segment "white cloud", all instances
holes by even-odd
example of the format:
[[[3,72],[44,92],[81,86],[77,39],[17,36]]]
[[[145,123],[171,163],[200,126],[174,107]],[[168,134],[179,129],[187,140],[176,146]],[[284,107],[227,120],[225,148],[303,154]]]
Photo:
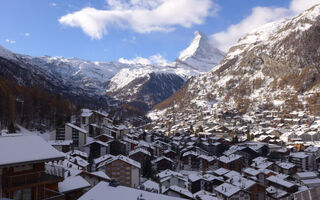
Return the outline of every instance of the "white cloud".
[[[120,63],[129,64],[138,64],[149,65],[162,66],[166,66],[171,64],[160,54],[156,54],[149,57],[150,58],[137,57],[130,60],[129,59],[121,58],[118,60]]]
[[[121,63],[128,64],[140,64],[147,65],[151,65],[152,63],[149,59],[141,57],[136,57],[136,58],[129,60],[124,58],[120,58],[118,61]]]
[[[30,35],[31,34],[27,32],[23,34],[25,35],[23,36],[29,37]]]
[[[226,30],[212,35],[213,42],[216,47],[226,52],[227,52],[229,48],[233,45],[243,36],[247,33],[258,27],[267,23],[281,19],[287,17],[291,17],[296,15],[318,3],[320,3],[320,0],[292,0],[290,4],[289,8],[277,7],[256,7],[252,9],[252,13],[247,17],[241,21],[237,24],[232,25]]]
[[[153,55],[149,58],[153,64],[157,65],[158,66],[167,66],[171,64],[160,54],[156,54],[154,55]]]
[[[302,12],[310,8],[316,4],[319,4],[320,2],[320,0],[292,0],[290,4],[290,11],[294,13],[295,14],[301,13]]]
[[[15,40],[11,40],[7,38],[6,40],[5,38],[5,42],[12,44],[15,44],[17,42]]]
[[[57,5],[57,4],[53,2],[49,4],[49,6],[56,7]]]
[[[79,27],[88,35],[93,39],[100,39],[109,32],[107,31],[110,26],[116,26],[125,29],[130,29],[139,33],[148,33],[156,31],[166,32],[174,30],[175,26],[180,26],[188,28],[196,24],[203,24],[206,18],[206,17],[215,15],[218,10],[218,6],[211,0],[132,0],[128,1],[124,0],[106,0],[109,8],[105,10],[100,10],[90,7],[83,8],[82,10],[62,16],[58,21],[62,24],[73,27]]]

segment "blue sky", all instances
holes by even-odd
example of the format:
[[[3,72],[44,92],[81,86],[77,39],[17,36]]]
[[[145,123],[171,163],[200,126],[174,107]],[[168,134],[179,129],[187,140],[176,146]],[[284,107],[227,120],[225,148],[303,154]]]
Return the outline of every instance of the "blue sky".
[[[132,59],[136,57],[144,57],[148,58],[153,55],[159,54],[166,59],[171,61],[178,57],[180,51],[187,47],[192,40],[194,31],[199,30],[209,36],[218,47],[225,50],[246,32],[259,25],[285,17],[290,17],[318,2],[317,0],[196,0],[130,0],[137,3],[131,3],[125,0],[34,0],[23,1],[19,0],[0,0],[0,44],[14,52],[35,56],[47,55],[52,56],[75,57],[93,61],[115,61],[122,57],[128,59]],[[175,8],[174,13],[164,12],[159,14],[153,11],[164,2],[180,1],[183,8],[179,7]],[[200,7],[197,11],[191,12],[190,17],[187,12],[189,3],[196,8]],[[92,11],[93,18],[83,18],[81,14],[85,14]],[[150,14],[141,16],[136,10],[150,11]],[[155,19],[147,19],[153,15]],[[131,19],[139,16],[136,21]],[[91,27],[92,21],[96,25]],[[127,13],[131,13],[128,18]],[[88,8],[93,10],[84,10]]]

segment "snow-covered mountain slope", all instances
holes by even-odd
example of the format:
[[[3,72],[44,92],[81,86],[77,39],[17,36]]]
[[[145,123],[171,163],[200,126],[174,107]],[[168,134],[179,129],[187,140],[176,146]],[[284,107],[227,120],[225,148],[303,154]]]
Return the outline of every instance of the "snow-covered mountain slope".
[[[164,109],[170,107],[175,102],[182,106],[176,105],[176,108],[183,108],[179,111],[174,109],[175,112],[186,112],[187,109],[192,113],[197,114],[199,110],[204,110],[208,111],[236,109],[243,113],[265,109],[276,109],[289,111],[297,109],[309,109],[312,102],[316,103],[311,99],[320,93],[320,69],[319,65],[320,59],[320,5],[317,5],[294,18],[282,20],[267,24],[254,30],[239,40],[237,44],[231,48],[221,63],[209,72],[191,79],[181,92],[157,106],[158,110]]]
[[[225,54],[221,51],[213,46],[210,42],[206,35],[196,30],[194,38],[190,45],[184,50],[180,53],[179,57],[176,61],[176,67],[179,68],[190,68],[201,73],[202,72],[207,72],[220,63]]]
[[[189,47],[181,54],[181,58],[165,66],[159,66],[140,64],[130,64],[118,62],[93,62],[75,58],[51,57],[47,56],[39,57],[34,57],[13,53],[0,46],[0,56],[8,61],[12,62],[26,70],[32,72],[27,82],[33,85],[39,81],[37,75],[41,76],[42,81],[46,81],[54,83],[56,88],[65,92],[90,96],[103,96],[107,94],[120,101],[136,104],[137,101],[139,104],[146,103],[143,107],[149,109],[154,105],[169,97],[176,91],[182,87],[186,80],[192,76],[198,75],[211,69],[222,59],[223,53],[211,46],[206,36],[199,32],[195,32],[195,37]],[[14,78],[13,79],[23,82],[24,76],[15,76],[14,72],[10,72]],[[2,68],[3,76],[10,71],[8,67],[6,72]],[[159,85],[151,90],[146,89],[155,85]],[[148,93],[142,90],[148,90]],[[160,83],[153,83],[156,81]]]

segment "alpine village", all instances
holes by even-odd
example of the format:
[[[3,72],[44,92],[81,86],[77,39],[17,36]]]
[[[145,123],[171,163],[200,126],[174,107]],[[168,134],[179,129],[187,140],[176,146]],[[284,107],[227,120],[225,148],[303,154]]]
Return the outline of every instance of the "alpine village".
[[[0,200],[9,200],[160,200],[320,200],[320,5],[315,5],[294,16],[263,25],[245,34],[225,53],[212,45],[209,37],[199,31],[195,31],[193,41],[173,62],[160,66],[148,63],[94,62],[73,58],[43,56],[37,57],[15,53],[0,45]]]

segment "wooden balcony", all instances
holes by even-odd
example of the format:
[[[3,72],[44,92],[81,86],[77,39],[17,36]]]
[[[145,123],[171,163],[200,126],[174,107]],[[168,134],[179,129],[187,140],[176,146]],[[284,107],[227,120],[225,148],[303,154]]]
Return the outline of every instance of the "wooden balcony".
[[[45,171],[30,173],[20,175],[8,176],[6,180],[4,181],[3,185],[7,188],[13,188],[31,185],[29,186],[35,185],[52,183],[59,182],[64,180],[64,170],[63,168],[54,166],[46,165],[46,169]]]

